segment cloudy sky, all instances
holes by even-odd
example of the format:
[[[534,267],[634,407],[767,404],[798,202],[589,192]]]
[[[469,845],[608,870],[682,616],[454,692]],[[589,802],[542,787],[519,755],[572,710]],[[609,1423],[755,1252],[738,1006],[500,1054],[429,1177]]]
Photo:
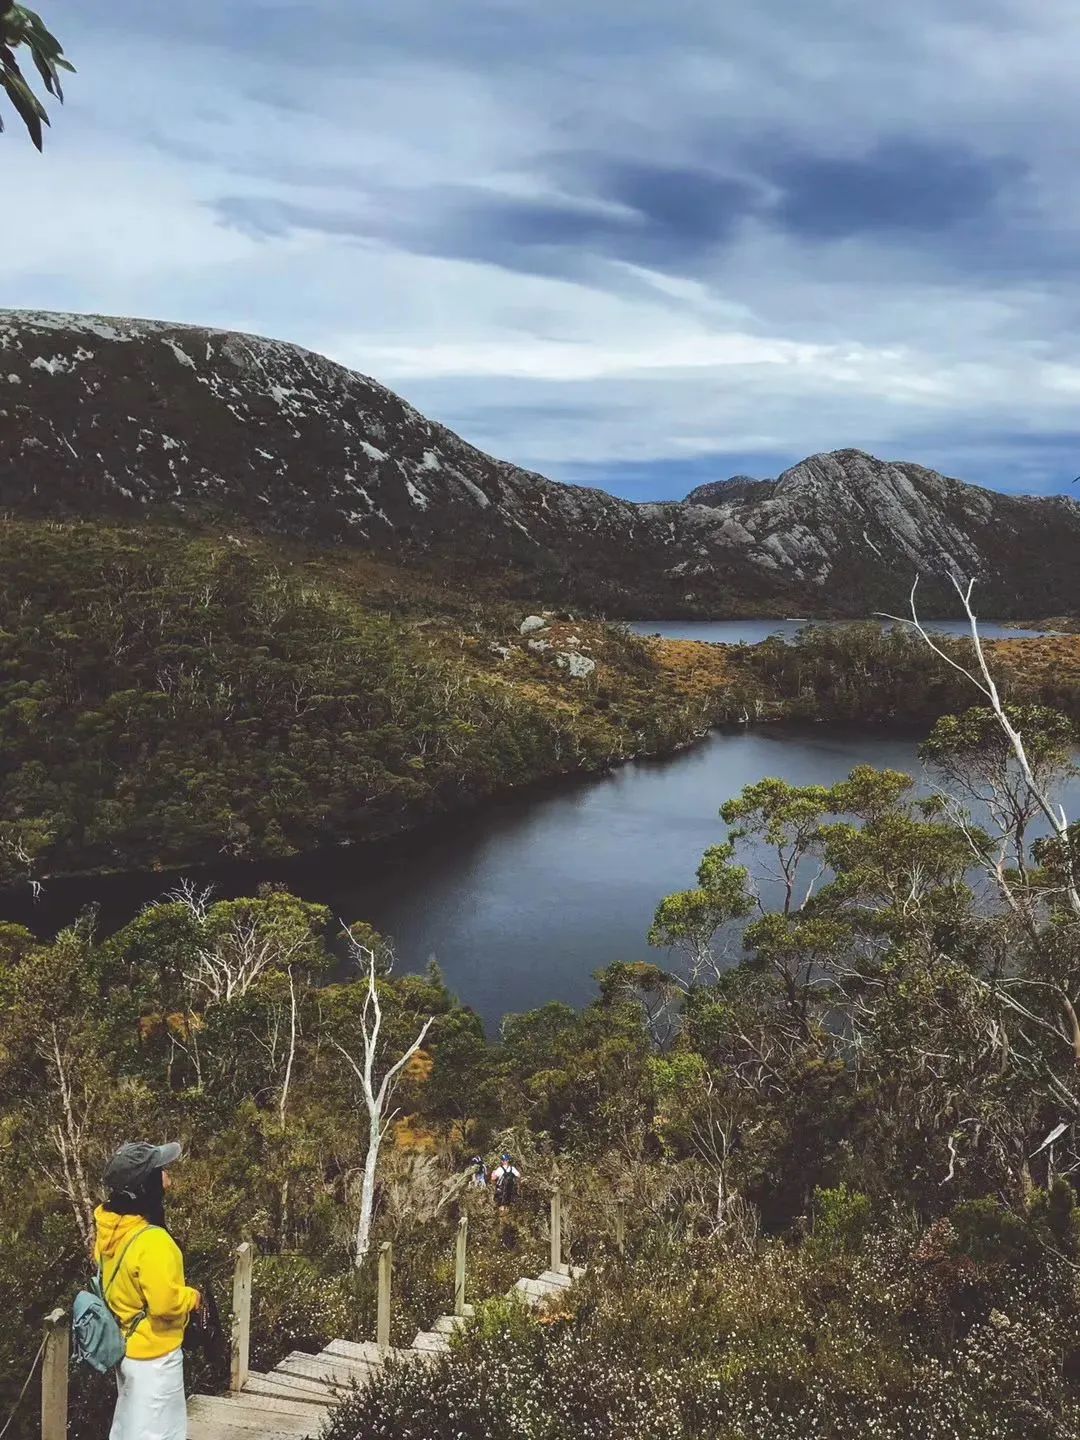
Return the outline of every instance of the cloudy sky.
[[[736,471],[768,476],[813,451],[855,446],[1009,490],[1060,491],[1080,469],[1080,78],[1080,8],[1061,0],[913,0],[887,7],[859,0],[763,0],[742,7],[701,0],[112,0],[106,5],[40,0],[40,8],[79,68],[40,158],[12,121],[0,142],[4,195],[3,305],[142,315],[249,330],[303,343],[380,379],[482,447],[519,463],[636,498],[665,498]]]

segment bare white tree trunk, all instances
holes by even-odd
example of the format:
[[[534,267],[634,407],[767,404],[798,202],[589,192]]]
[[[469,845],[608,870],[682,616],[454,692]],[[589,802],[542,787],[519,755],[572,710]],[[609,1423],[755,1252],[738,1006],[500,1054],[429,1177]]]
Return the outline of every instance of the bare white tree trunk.
[[[354,1256],[356,1267],[360,1266],[369,1250],[374,1210],[375,1180],[383,1132],[380,1116],[369,1105],[369,1137],[362,1178],[360,1212],[356,1230]]]
[[[295,1058],[297,1034],[297,999],[294,970],[290,964],[288,971],[290,995],[290,1017],[289,1040],[286,1062],[279,1101],[279,1126],[283,1139],[287,1128],[287,1106]],[[288,1220],[289,1190],[289,1178],[287,1172],[281,1184],[280,1201],[280,1225],[283,1238],[286,1231]]]
[[[891,615],[883,617],[911,625],[932,651],[966,678],[985,697],[1010,745],[1033,801],[1046,819],[1062,848],[1064,875],[1063,893],[1073,916],[1080,920],[1080,898],[1068,818],[1062,805],[1052,803],[1033,773],[1021,735],[1010,721],[989,668],[971,601],[975,580],[970,580],[965,587],[954,574],[950,579],[961,601],[968,621],[978,669],[972,671],[949,656],[926,630],[918,616],[916,597],[919,579],[915,579],[910,594],[911,620]],[[1062,1011],[1063,1024],[1051,1027],[1071,1048],[1076,1066],[1080,1069],[1080,1018],[1077,1013],[1080,995],[1070,996],[1065,985],[1049,984]],[[1004,876],[1003,866],[998,866],[998,874],[1004,895],[1015,910],[1020,909]],[[1002,996],[1010,1007],[1032,1020],[1039,1019],[1011,997]]]
[[[977,662],[977,672],[968,669],[949,656],[926,630],[919,618],[916,605],[917,577],[910,593],[911,620],[890,615],[884,617],[912,626],[929,647],[943,660],[966,677],[986,698],[1015,755],[1025,782],[1038,808],[1044,815],[1061,845],[1065,863],[1065,897],[1074,915],[1080,919],[1080,894],[1075,877],[1069,823],[1063,806],[1052,803],[1034,776],[1021,736],[1010,721],[988,666],[971,600],[975,580],[971,579],[965,587],[953,574],[950,579],[961,601],[968,620]]]
[[[235,919],[229,929],[216,937],[212,946],[201,946],[195,950],[193,967],[184,973],[194,996],[200,993],[205,1005],[227,1003],[245,996],[269,969],[289,967],[307,938],[299,935],[287,941],[249,917]]]
[[[392,1097],[402,1069],[420,1048],[434,1018],[428,1018],[407,1050],[385,1073],[380,1081],[376,1081],[375,1068],[382,1018],[382,1009],[378,994],[375,952],[353,941],[354,955],[364,963],[367,971],[367,992],[361,1016],[363,1059],[359,1062],[336,1040],[335,1046],[348,1062],[358,1082],[368,1117],[368,1145],[363,1172],[360,1213],[355,1238],[354,1264],[359,1269],[369,1251],[374,1208],[375,1181],[381,1145],[395,1112],[387,1113],[387,1106]]]
[[[53,1021],[48,1035],[41,1047],[41,1051],[52,1069],[60,1111],[60,1120],[49,1129],[60,1167],[59,1175],[53,1179],[69,1202],[79,1234],[88,1252],[92,1252],[94,1231],[93,1204],[83,1162],[84,1135],[87,1106],[85,1095],[81,1107],[77,1103],[72,1081],[70,1056],[61,1045],[57,1025]]]
[[[286,1127],[287,1105],[295,1057],[297,1033],[297,1000],[294,971],[290,964],[288,972],[290,995],[290,1025],[289,1044],[279,1103],[279,1115],[280,1127],[283,1132]]]

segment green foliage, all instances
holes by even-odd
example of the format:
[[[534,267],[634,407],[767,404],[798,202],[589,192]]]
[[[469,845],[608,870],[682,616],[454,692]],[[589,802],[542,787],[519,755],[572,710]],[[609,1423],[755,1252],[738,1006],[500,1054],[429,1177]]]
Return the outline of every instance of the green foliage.
[[[601,768],[616,757],[680,742],[701,722],[670,694],[646,646],[616,632],[599,678],[582,685],[530,655],[513,674],[494,669],[485,644],[470,644],[446,621],[420,628],[413,617],[377,613],[314,559],[303,565],[264,545],[212,541],[171,529],[123,531],[89,523],[58,527],[7,521],[0,529],[0,742],[0,883],[71,871],[166,867],[211,858],[273,858],[393,833],[431,816],[545,776]]]
[[[965,1272],[928,1259],[933,1241],[893,1228],[859,1250],[841,1246],[825,1266],[808,1247],[798,1252],[777,1243],[750,1257],[694,1240],[646,1243],[627,1266],[592,1274],[544,1324],[524,1324],[502,1305],[463,1332],[452,1353],[429,1366],[393,1370],[332,1416],[326,1440],[416,1440],[433,1435],[454,1435],[466,1440],[640,1440],[759,1440],[862,1440],[869,1435],[885,1440],[1036,1440],[1075,1434],[1080,1421],[1076,1379],[1063,1357],[1076,1353],[1071,1335],[1080,1315],[1071,1281],[1062,1273],[1050,1281],[1036,1269],[1011,1275],[970,1266]],[[838,1210],[850,1222],[855,1212],[847,1195]],[[979,1313],[957,1310],[977,1294]]]
[[[748,915],[753,908],[753,900],[748,891],[748,872],[744,867],[729,865],[735,849],[732,844],[711,846],[698,868],[698,888],[669,895],[659,903],[648,937],[651,945],[668,948],[678,947],[689,955],[692,964],[707,953],[714,935],[723,925]]]
[[[74,72],[74,68],[64,56],[60,45],[35,12],[11,0],[0,0],[0,86],[23,122],[33,142],[39,151],[43,148],[42,126],[50,123],[46,111],[29,85],[18,62],[17,48],[25,47],[49,94],[63,103],[60,71]],[[3,131],[3,119],[0,115],[0,131]]]
[[[823,1256],[832,1256],[860,1249],[868,1234],[873,1218],[873,1207],[869,1196],[850,1190],[845,1184],[832,1188],[816,1187],[813,1197],[813,1244],[815,1251]]]
[[[950,1220],[956,1235],[955,1252],[983,1265],[1001,1264],[1018,1266],[1035,1262],[1039,1257],[1038,1240],[1033,1228],[1023,1217],[1009,1210],[993,1197],[983,1197],[964,1202],[953,1211]]]
[[[359,1316],[355,1290],[347,1273],[328,1274],[311,1259],[299,1254],[261,1256],[253,1271],[252,1316],[253,1345],[251,1355],[251,1367],[257,1370],[272,1368],[282,1353],[294,1350],[319,1351],[333,1339],[358,1333],[362,1320],[362,1309]]]
[[[907,628],[866,622],[823,627],[811,625],[802,630],[793,644],[776,637],[757,645],[732,648],[733,683],[744,703],[787,718],[844,722],[924,724],[967,709],[972,697],[970,683]],[[1080,690],[1073,642],[1032,642],[1037,648],[1001,654],[990,644],[991,662],[1002,696],[1009,702],[1053,707],[1076,719],[1080,714]],[[974,659],[971,640],[940,635],[936,641],[949,658],[970,668]],[[1055,643],[1069,647],[1059,664],[1052,653]]]
[[[1016,764],[1013,749],[993,711],[987,707],[975,707],[957,715],[946,715],[937,720],[930,735],[920,748],[920,757],[934,764],[946,765],[951,762],[986,767],[990,774],[1004,763]],[[1077,740],[1076,724],[1059,711],[1042,706],[1028,705],[1009,705],[1005,711],[1013,727],[1022,735],[1028,760],[1035,774],[1068,769]]]
[[[456,1217],[469,1213],[471,1299],[497,1295],[546,1264],[545,1209],[556,1176],[565,1196],[564,1239],[591,1275],[538,1325],[507,1301],[484,1304],[448,1358],[388,1374],[331,1420],[331,1437],[620,1437],[1053,1440],[1080,1432],[1080,1356],[1074,1268],[1080,1255],[1080,1210],[1061,1173],[1075,1173],[1080,938],[1061,893],[1065,855],[1027,840],[1032,800],[984,713],[968,712],[937,726],[926,754],[951,788],[926,801],[905,774],[860,767],[829,788],[764,778],[721,807],[728,834],[704,853],[694,887],[661,900],[649,938],[670,960],[607,965],[595,1005],[508,1016],[496,1038],[449,993],[440,973],[395,975],[390,946],[362,921],[347,934],[373,953],[383,1020],[378,1065],[390,1063],[431,1018],[423,1048],[403,1071],[378,1168],[375,1240],[395,1240],[395,1344],[448,1309]],[[572,692],[522,652],[516,680],[464,645],[371,610],[339,584],[189,535],[7,526],[0,598],[18,623],[0,634],[4,874],[27,876],[39,865],[110,864],[218,849],[254,856],[382,831],[524,777],[596,763],[673,725],[649,648],[617,633],[596,682]],[[368,1130],[339,1047],[358,1052],[365,987],[333,982],[338,925],[324,909],[269,887],[236,902],[180,890],[107,936],[88,917],[49,941],[0,925],[0,1295],[13,1319],[0,1345],[5,1378],[33,1348],[41,1315],[80,1279],[97,1174],[112,1145],[134,1134],[184,1137],[188,1151],[169,1212],[196,1279],[224,1286],[235,1241],[257,1244],[254,1355],[266,1367],[285,1351],[373,1333],[374,1273],[350,1257]],[[906,641],[876,631],[840,647],[811,633],[784,663],[836,681],[830,703],[852,703],[850,648],[864,646],[864,696],[883,697],[874,657],[907,664]],[[464,1183],[468,1156],[506,1149],[518,1156],[525,1182],[509,1219]],[[1048,787],[1068,773],[1069,724],[1044,710],[1013,710]],[[613,1257],[616,1196],[630,1229],[628,1258]],[[974,823],[963,807],[982,783],[998,798]],[[94,1397],[80,1396],[76,1433],[93,1434]]]
[[[586,1152],[611,1145],[628,1116],[649,1105],[649,1046],[636,1011],[623,1005],[616,1008],[591,1007],[579,1013],[554,1002],[526,1015],[509,1015],[503,1023],[501,1065],[505,1090],[504,1109],[511,1121],[549,1137],[561,1149],[576,1145]],[[619,1075],[618,1090],[610,1088],[610,1078]]]

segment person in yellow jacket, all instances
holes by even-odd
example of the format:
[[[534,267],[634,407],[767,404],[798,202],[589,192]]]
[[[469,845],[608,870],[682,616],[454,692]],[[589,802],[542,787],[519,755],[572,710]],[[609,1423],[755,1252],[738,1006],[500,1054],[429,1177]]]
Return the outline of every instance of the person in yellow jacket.
[[[109,1440],[186,1440],[187,1428],[182,1346],[187,1319],[202,1304],[199,1292],[185,1283],[182,1253],[165,1226],[164,1199],[170,1184],[169,1167],[182,1157],[179,1144],[155,1146],[142,1141],[124,1144],[111,1158],[103,1174],[107,1201],[95,1210],[96,1227],[95,1258],[101,1265],[106,1298],[126,1337],[126,1356],[118,1370],[118,1398]]]

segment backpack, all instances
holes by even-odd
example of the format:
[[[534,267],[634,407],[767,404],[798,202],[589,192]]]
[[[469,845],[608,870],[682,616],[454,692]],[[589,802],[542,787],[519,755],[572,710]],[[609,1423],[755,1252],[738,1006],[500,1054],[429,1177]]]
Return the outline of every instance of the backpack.
[[[107,1295],[118,1275],[127,1251],[134,1240],[155,1226],[147,1225],[132,1235],[124,1246],[108,1283],[104,1284],[102,1266],[100,1260],[97,1274],[90,1282],[89,1287],[76,1295],[72,1310],[72,1357],[75,1364],[84,1364],[101,1375],[119,1365],[126,1355],[127,1340],[148,1314],[146,1307],[123,1328],[108,1303]]]
[[[185,1332],[183,1347],[188,1353],[201,1352],[211,1366],[220,1373],[228,1374],[229,1350],[216,1299],[209,1285],[201,1281],[197,1286],[202,1302],[200,1309],[191,1313]]]
[[[501,1205],[509,1205],[516,1199],[518,1187],[516,1174],[512,1166],[503,1166],[496,1184],[496,1200]]]

